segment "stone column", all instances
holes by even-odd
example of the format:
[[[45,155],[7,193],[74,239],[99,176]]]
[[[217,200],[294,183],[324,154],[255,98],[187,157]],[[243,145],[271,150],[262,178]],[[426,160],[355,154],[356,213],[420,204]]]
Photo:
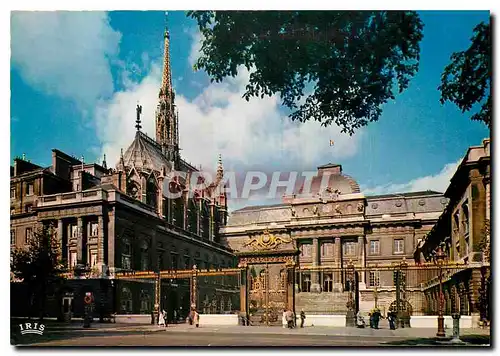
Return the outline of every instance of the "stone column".
[[[313,268],[318,267],[319,265],[319,249],[318,238],[313,238],[312,251],[312,264]],[[321,286],[319,282],[319,271],[312,271],[311,276],[311,292],[316,293],[320,293],[321,291]]]
[[[77,264],[82,262],[83,258],[83,218],[78,216],[77,221]]]
[[[359,289],[366,289],[366,271],[363,269],[366,267],[365,248],[365,241],[364,236],[359,236],[358,239],[358,251],[359,265],[362,269],[359,274]]]
[[[339,237],[335,237],[334,250],[335,260],[334,264],[335,264],[336,271],[334,274],[334,291],[335,291],[339,292],[343,290],[342,285],[342,276],[341,272],[342,262],[342,255],[341,238]]]
[[[59,244],[59,258],[60,258],[64,257],[62,255],[64,248],[63,243],[64,227],[63,220],[61,219],[58,220],[57,235],[57,240]]]
[[[99,215],[98,218],[98,230],[97,251],[97,263],[99,267],[103,265],[104,263],[104,239],[105,235],[104,226],[104,222],[103,215]]]

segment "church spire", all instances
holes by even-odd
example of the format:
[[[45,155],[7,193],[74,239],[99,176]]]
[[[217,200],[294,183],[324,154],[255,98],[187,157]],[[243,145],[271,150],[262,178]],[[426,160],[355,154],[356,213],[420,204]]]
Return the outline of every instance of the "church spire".
[[[222,161],[221,154],[219,154],[217,169],[217,181],[221,181],[223,178],[224,174]]]
[[[159,93],[159,101],[156,113],[156,140],[162,147],[163,152],[168,159],[175,162],[179,159],[178,134],[178,118],[175,111],[175,96],[172,85],[172,75],[170,59],[170,33],[167,25],[166,24],[164,35],[164,53],[162,79],[161,87]]]

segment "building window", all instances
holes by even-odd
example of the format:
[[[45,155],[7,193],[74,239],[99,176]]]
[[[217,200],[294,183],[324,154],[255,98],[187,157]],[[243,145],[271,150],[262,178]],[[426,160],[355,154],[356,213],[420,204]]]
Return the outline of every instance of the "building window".
[[[25,233],[25,244],[28,244],[29,243],[32,236],[32,228],[26,228]]]
[[[93,267],[97,264],[97,251],[91,251],[90,258],[90,266]]]
[[[147,241],[146,243],[144,240],[141,246],[141,270],[143,271],[147,271],[149,268],[149,257]]]
[[[77,253],[75,252],[71,252],[70,255],[70,259],[69,264],[70,268],[74,268],[77,264]]]
[[[405,284],[406,284],[406,273],[396,270],[397,271],[393,271],[393,280],[394,286],[397,286],[398,281],[399,282],[400,285]],[[398,280],[398,276],[399,276],[399,280]]]
[[[369,250],[371,255],[376,255],[380,254],[380,241],[378,240],[370,240],[370,250]]]
[[[123,240],[122,243],[122,249],[123,247],[122,256],[122,268],[125,269],[130,270],[131,268],[131,256],[132,252],[131,250],[131,246],[128,240]]]
[[[34,184],[32,183],[28,183],[27,186],[27,191],[26,195],[29,196],[34,194]]]
[[[32,206],[32,204],[29,204],[25,205],[25,213],[33,212],[32,211],[33,204]]]
[[[369,274],[369,284],[371,287],[380,286],[380,271],[370,271]]]
[[[348,256],[352,256],[355,255],[355,243],[353,242],[349,242],[349,241],[344,244],[344,255]]]
[[[333,243],[329,242],[326,242],[321,244],[321,255],[322,257],[333,256]]]
[[[189,269],[191,268],[190,261],[190,257],[188,256],[184,256],[184,267],[185,269]]]
[[[11,245],[15,245],[15,230],[12,229],[10,232],[10,237]]]
[[[71,230],[71,237],[73,238],[77,238],[78,236],[78,226],[76,225],[72,225],[70,226]]]
[[[333,292],[333,275],[330,273],[326,273],[328,274],[324,274],[323,287],[323,291],[326,292]]]
[[[123,289],[122,287],[121,300],[121,312],[126,313],[132,313],[132,294],[129,288],[125,287]]]
[[[463,206],[463,222],[462,220],[463,226],[463,230],[465,235],[469,234],[469,210],[467,205],[465,203]]]
[[[394,239],[394,254],[403,254],[404,252],[404,239]]]
[[[98,236],[98,224],[97,222],[93,222],[92,224],[91,222],[90,236]]]
[[[15,187],[12,187],[10,190],[10,197],[11,199],[15,199],[16,197],[16,192]]]
[[[310,274],[303,274],[302,277],[302,292],[310,292],[311,286],[311,278]]]
[[[310,244],[302,244],[301,247],[301,256],[304,257],[310,257],[312,253],[312,245]]]
[[[458,234],[459,232],[459,221],[460,221],[459,217],[459,213],[457,212],[454,216],[454,220],[453,218],[454,224],[453,229],[455,234]]]
[[[141,291],[140,300],[140,313],[142,314],[151,312],[151,302],[150,297],[148,292],[144,290]]]
[[[171,256],[172,268],[173,270],[177,270],[178,268],[178,257],[176,253],[172,253]]]

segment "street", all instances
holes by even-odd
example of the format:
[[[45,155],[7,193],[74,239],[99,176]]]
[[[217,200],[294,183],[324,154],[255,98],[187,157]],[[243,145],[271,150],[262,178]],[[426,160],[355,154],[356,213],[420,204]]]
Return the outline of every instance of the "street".
[[[36,335],[24,335],[15,337],[19,341],[14,343],[26,346],[47,347],[71,346],[76,347],[138,346],[181,347],[215,347],[232,346],[249,347],[328,346],[352,347],[431,346],[454,346],[445,341],[438,341],[434,339],[435,330],[421,329],[403,329],[394,331],[386,329],[375,330],[367,329],[315,327],[300,329],[285,329],[277,327],[231,327],[227,326],[194,328],[183,325],[177,325],[164,328],[143,325],[139,326],[115,325],[90,329],[66,329],[48,328],[46,333],[42,336]],[[474,330],[474,332],[465,332],[462,339],[468,343],[460,346],[487,346],[490,337],[483,331]]]

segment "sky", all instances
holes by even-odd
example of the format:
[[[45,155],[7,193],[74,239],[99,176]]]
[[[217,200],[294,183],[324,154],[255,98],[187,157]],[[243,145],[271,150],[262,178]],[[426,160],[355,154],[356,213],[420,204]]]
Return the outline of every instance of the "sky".
[[[237,76],[214,85],[204,72],[194,72],[193,68],[200,46],[200,36],[195,22],[180,11],[168,12],[168,24],[171,36],[171,59],[176,100],[179,110],[181,156],[194,165],[214,169],[220,152],[226,170],[241,172],[250,170],[279,171],[315,171],[317,166],[332,162],[342,164],[343,172],[355,178],[366,195],[427,190],[444,191],[457,166],[470,146],[479,144],[490,134],[484,124],[470,121],[471,113],[463,113],[453,104],[440,105],[438,88],[443,68],[449,63],[451,53],[467,49],[473,29],[480,21],[489,21],[489,12],[428,11],[420,12],[424,25],[419,72],[411,81],[408,89],[384,106],[380,120],[360,130],[353,136],[342,134],[337,126],[323,127],[315,122],[293,123],[287,118],[278,98],[255,98],[248,102],[241,98],[250,73],[241,69]],[[165,13],[160,11],[121,11],[113,12],[14,12],[11,16],[11,56],[10,159],[23,154],[32,162],[44,166],[51,166],[51,149],[56,148],[89,162],[100,162],[106,153],[108,166],[116,166],[121,148],[126,149],[135,136],[135,108],[138,102],[143,106],[143,131],[154,138],[154,115],[161,78]],[[237,204],[262,204],[263,197]]]

